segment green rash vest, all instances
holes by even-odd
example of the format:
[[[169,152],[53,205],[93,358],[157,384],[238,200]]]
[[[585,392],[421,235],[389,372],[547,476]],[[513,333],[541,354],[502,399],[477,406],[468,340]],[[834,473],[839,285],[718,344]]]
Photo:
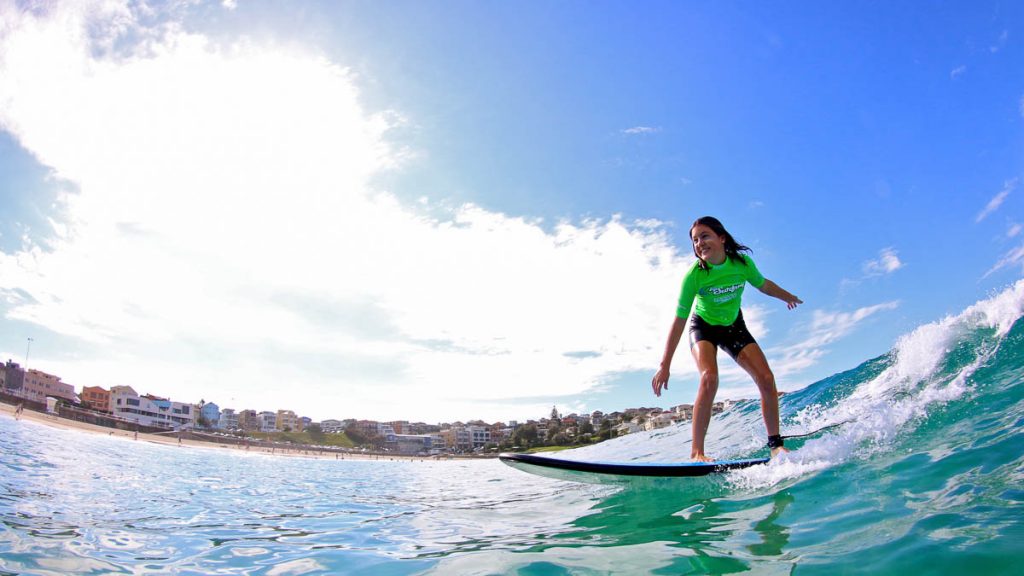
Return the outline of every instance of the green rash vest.
[[[731,325],[736,319],[739,313],[742,294],[747,281],[756,288],[763,286],[765,280],[750,257],[741,253],[743,264],[727,257],[725,262],[719,265],[709,265],[710,270],[706,271],[699,268],[699,261],[695,262],[684,278],[676,315],[681,318],[688,317],[693,304],[696,299],[696,314],[712,325]]]

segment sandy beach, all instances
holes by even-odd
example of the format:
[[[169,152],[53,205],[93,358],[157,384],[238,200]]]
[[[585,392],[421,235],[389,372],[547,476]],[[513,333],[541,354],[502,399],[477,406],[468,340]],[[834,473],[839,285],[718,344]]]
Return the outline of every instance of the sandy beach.
[[[121,437],[134,441],[145,442],[180,447],[184,449],[214,449],[265,455],[271,457],[307,458],[337,460],[348,459],[372,460],[413,461],[432,461],[446,458],[411,456],[362,454],[349,452],[319,451],[315,449],[298,449],[252,445],[242,446],[216,442],[187,439],[179,439],[175,434],[151,434],[120,430],[76,421],[26,409],[16,416],[16,406],[0,402],[0,417],[38,423],[60,429],[111,436]]]

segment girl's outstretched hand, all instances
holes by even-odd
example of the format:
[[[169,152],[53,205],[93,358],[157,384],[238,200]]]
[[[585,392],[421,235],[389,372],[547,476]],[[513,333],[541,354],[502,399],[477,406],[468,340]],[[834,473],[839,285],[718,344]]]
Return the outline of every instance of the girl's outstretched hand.
[[[669,372],[666,368],[660,368],[652,379],[652,386],[655,396],[660,397],[662,389],[668,389]]]

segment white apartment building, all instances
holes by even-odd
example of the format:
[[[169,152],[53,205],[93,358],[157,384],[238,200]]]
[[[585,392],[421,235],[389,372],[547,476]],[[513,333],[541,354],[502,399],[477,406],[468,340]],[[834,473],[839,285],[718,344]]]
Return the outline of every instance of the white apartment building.
[[[401,454],[406,455],[429,454],[434,453],[434,436],[430,435],[403,435],[399,434],[395,436],[396,451]]]
[[[431,434],[431,446],[430,455],[436,455],[441,454],[447,450],[446,439],[442,434],[437,433],[435,434]]]
[[[675,407],[675,412],[678,419],[683,420],[691,420],[693,413],[693,406],[689,404],[682,404]]]
[[[473,449],[483,448],[483,446],[491,441],[491,432],[489,428],[477,426],[472,426],[468,428],[470,434],[471,442]]]
[[[639,425],[632,421],[620,423],[615,429],[616,433],[620,436],[637,432],[641,430]]]
[[[193,428],[198,410],[194,405],[186,403],[176,402],[148,395],[140,397],[131,386],[112,386],[111,391],[111,409],[114,416],[146,426],[173,428]]]
[[[384,439],[385,447],[392,450],[397,449],[397,442],[398,438],[391,424],[383,424],[379,424],[380,436]]]
[[[344,431],[345,427],[343,422],[335,419],[329,419],[323,420],[320,424],[321,430],[325,433],[339,433]]]
[[[221,411],[218,427],[223,430],[236,430],[240,428],[239,423],[239,416],[234,409],[226,408]]]
[[[644,430],[652,430],[664,428],[670,426],[674,420],[673,412],[664,412],[651,416],[644,424]]]
[[[274,432],[279,431],[277,428],[277,414],[269,411],[264,411],[259,414],[260,432]]]

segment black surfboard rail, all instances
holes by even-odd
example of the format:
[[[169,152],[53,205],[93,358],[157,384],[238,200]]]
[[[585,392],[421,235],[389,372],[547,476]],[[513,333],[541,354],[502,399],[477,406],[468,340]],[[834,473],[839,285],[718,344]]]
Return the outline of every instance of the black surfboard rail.
[[[718,461],[710,462],[657,463],[645,462],[599,462],[577,461],[554,458],[532,454],[514,453],[503,453],[499,455],[501,461],[513,467],[521,469],[525,466],[535,466],[552,469],[598,474],[645,477],[698,477],[767,463],[769,458]]]

